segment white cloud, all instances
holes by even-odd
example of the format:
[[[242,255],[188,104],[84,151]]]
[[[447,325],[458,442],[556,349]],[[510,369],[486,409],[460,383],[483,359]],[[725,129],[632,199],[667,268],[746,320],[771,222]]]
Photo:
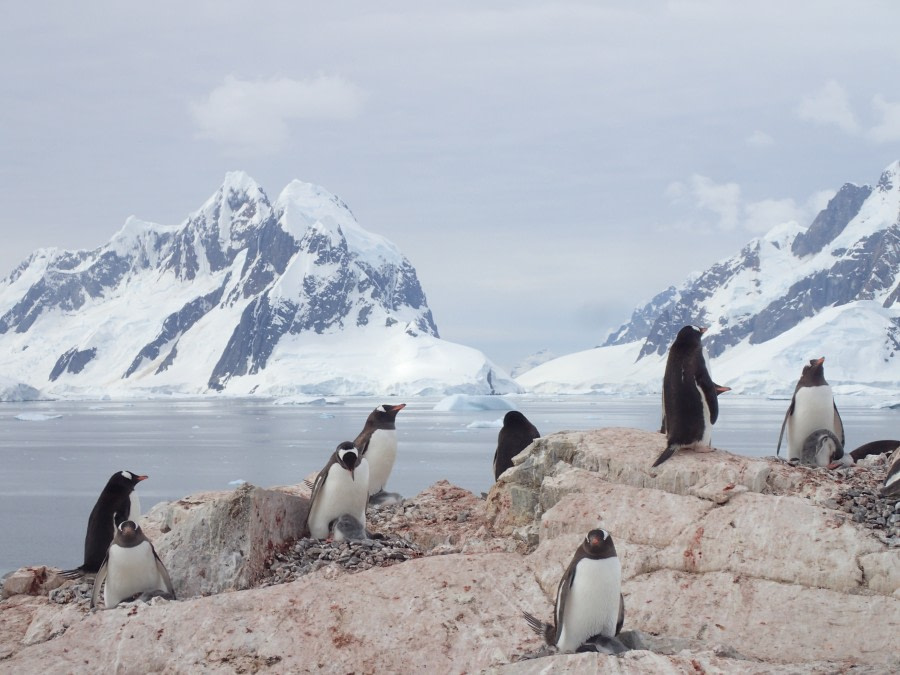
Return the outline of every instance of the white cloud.
[[[847,133],[856,134],[859,130],[859,125],[849,103],[848,97],[842,86],[833,80],[829,80],[819,91],[802,99],[795,112],[800,119],[824,125],[835,125]]]
[[[880,123],[869,130],[867,135],[873,140],[877,142],[893,142],[900,141],[900,103],[892,103],[885,100],[882,95],[876,94],[873,98],[872,105],[876,113],[880,115],[881,119]]]
[[[741,200],[741,188],[735,183],[717,184],[709,178],[695,173],[690,180],[690,189],[698,207],[712,212],[718,216],[718,227],[727,230],[735,229],[739,222],[739,212]]]
[[[290,122],[298,120],[319,120],[350,119],[357,115],[362,107],[363,93],[356,85],[340,77],[320,76],[305,80],[294,80],[286,77],[252,81],[229,75],[204,100],[190,103],[189,110],[198,129],[198,137],[208,139],[234,150],[263,154],[274,152],[290,135]]]
[[[687,183],[673,182],[666,188],[665,195],[673,204],[686,205],[695,212],[690,218],[693,230],[703,230],[710,227],[726,231],[740,228],[754,234],[765,233],[775,226],[790,221],[795,221],[804,226],[809,224],[834,195],[834,191],[817,191],[800,204],[792,198],[766,199],[749,202],[743,199],[740,186],[734,182],[718,184],[709,177],[694,174]],[[709,223],[708,214],[713,213],[715,222]]]
[[[772,136],[760,130],[757,130],[745,139],[748,146],[761,148],[774,146],[775,142]]]

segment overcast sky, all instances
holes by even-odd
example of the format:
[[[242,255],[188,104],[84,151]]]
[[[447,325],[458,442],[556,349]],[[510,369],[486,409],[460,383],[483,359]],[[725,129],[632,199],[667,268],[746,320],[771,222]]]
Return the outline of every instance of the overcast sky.
[[[416,268],[443,338],[478,348],[506,368],[543,347],[559,355],[597,345],[655,293],[727,256],[776,224],[793,219],[806,226],[843,182],[874,183],[885,166],[900,158],[900,3],[864,1],[642,2],[234,2],[230,1],[76,2],[7,3],[0,26],[0,171],[0,277],[39,247],[94,248],[107,242],[129,215],[164,224],[179,224],[217,189],[228,170],[244,170],[259,182],[272,200],[294,178],[322,185],[348,202],[363,227],[395,241]]]

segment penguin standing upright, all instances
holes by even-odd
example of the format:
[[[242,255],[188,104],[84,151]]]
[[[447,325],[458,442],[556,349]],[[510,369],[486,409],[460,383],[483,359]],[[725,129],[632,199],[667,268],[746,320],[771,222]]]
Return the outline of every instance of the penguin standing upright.
[[[406,404],[391,405],[386,404],[379,406],[368,415],[363,429],[355,439],[354,444],[369,463],[369,483],[368,492],[370,496],[384,491],[395,461],[397,452],[397,438],[395,420],[399,411],[406,407]]]
[[[120,524],[129,520],[137,523],[141,514],[139,496],[134,490],[138,483],[149,478],[145,475],[139,475],[129,471],[123,470],[113,474],[108,480],[90,514],[84,544],[84,563],[77,568],[62,573],[65,578],[75,578],[88,574],[97,573]]]
[[[555,607],[555,625],[543,622],[527,612],[523,613],[532,630],[543,637],[548,645],[557,647],[560,652],[575,652],[589,639],[596,636],[614,638],[621,630],[624,620],[624,601],[621,592],[621,567],[611,535],[603,529],[594,529],[589,532],[575,553],[558,586]]]
[[[782,425],[776,450],[776,455],[780,454],[780,448],[786,429],[788,443],[787,460],[803,460],[803,449],[807,438],[819,429],[824,429],[833,433],[843,449],[845,445],[844,431],[840,415],[834,401],[832,390],[824,377],[824,357],[810,361],[803,369]],[[823,467],[828,464],[818,464]]]
[[[512,458],[526,448],[532,441],[540,436],[539,431],[521,412],[514,410],[506,413],[503,420],[503,425],[498,435],[498,440],[493,462],[495,482],[502,473],[513,465]]]
[[[339,444],[314,482],[304,532],[317,539],[326,539],[329,535],[331,524],[345,514],[352,515],[365,530],[369,477],[369,464],[352,442],[345,441]]]
[[[103,587],[104,603],[107,609],[115,608],[120,602],[139,594],[148,593],[165,595],[175,600],[175,592],[168,573],[150,541],[145,536],[139,525],[129,519],[120,524],[94,582],[90,606],[95,607],[99,598],[101,586]]]
[[[681,328],[669,350],[663,383],[663,425],[667,438],[667,446],[654,463],[654,468],[669,459],[679,448],[698,445],[709,446],[711,439],[711,430],[718,417],[718,393],[729,389],[714,383],[710,375],[700,340],[707,329],[689,325]]]

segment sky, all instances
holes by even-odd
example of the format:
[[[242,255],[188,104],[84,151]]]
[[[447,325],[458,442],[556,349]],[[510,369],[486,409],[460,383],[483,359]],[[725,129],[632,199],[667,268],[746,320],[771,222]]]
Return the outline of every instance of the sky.
[[[506,369],[540,349],[560,355],[596,346],[658,292],[738,252],[750,239],[789,219],[806,226],[843,183],[873,184],[886,166],[900,158],[900,4],[889,0],[726,3],[693,1],[591,2],[297,2],[210,0],[140,3],[99,0],[86,3],[40,1],[6,6],[0,29],[0,234],[0,278],[38,248],[93,249],[106,243],[130,215],[169,226],[181,223],[218,189],[228,171],[243,170],[260,183],[272,201],[293,178],[318,184],[343,198],[364,228],[393,240],[415,266],[442,338],[477,348]]]

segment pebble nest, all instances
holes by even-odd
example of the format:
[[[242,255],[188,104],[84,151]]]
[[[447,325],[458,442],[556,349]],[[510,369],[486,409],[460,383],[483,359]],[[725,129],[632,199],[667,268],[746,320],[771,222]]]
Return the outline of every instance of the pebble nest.
[[[834,470],[833,474],[838,484],[837,494],[833,498],[825,499],[824,505],[828,507],[848,514],[851,520],[871,530],[875,537],[891,548],[900,548],[900,500],[883,496],[880,492],[888,466],[888,455],[881,455],[861,460],[856,466]]]
[[[423,556],[423,552],[409,540],[391,533],[378,534],[382,526],[388,526],[396,510],[403,509],[401,504],[370,507],[366,524],[369,531],[375,530],[375,538],[362,540],[338,541],[302,538],[283,550],[275,552],[268,563],[266,576],[256,585],[262,587],[291,582],[324,567],[336,567],[348,572],[357,572],[376,567],[385,567]]]

